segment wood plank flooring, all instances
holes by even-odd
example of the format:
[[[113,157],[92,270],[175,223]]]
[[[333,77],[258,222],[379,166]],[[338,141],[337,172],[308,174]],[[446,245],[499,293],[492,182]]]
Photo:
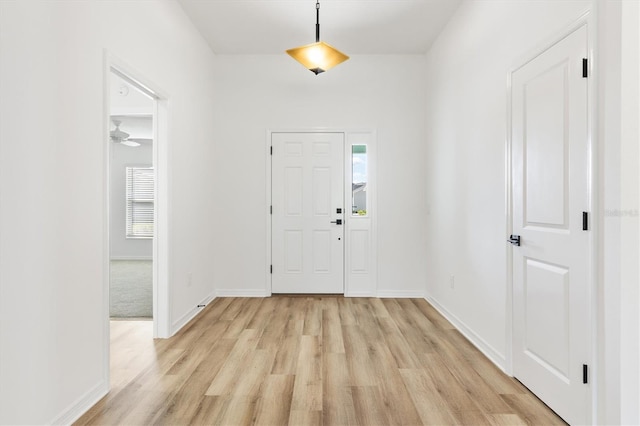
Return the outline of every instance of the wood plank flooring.
[[[112,391],[78,421],[76,425],[145,425],[149,424],[190,425],[218,424],[223,425],[413,425],[430,424],[515,425],[528,424],[561,425],[565,423],[517,381],[503,374],[423,299],[373,299],[330,296],[276,296],[269,298],[221,298],[214,301],[193,321],[171,339],[154,341],[151,337],[151,322],[112,321]]]

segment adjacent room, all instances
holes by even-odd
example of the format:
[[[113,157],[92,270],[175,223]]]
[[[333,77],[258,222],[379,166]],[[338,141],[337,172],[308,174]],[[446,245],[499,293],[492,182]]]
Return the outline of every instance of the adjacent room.
[[[524,424],[640,424],[640,375],[640,2],[633,0],[273,0],[1,1],[0,9],[0,424]]]
[[[110,318],[115,319],[133,319],[150,320],[153,316],[153,241],[154,192],[153,153],[153,118],[156,102],[133,84],[112,72],[110,84],[110,117],[111,123],[109,143],[110,159],[109,173],[110,203],[109,214],[110,272],[109,276],[110,304]]]

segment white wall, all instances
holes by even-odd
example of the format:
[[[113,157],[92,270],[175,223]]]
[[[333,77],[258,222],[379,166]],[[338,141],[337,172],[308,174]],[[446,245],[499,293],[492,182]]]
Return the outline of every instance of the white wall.
[[[138,116],[149,116],[154,114],[154,101],[148,95],[144,94],[133,85],[113,72],[110,76],[110,86],[109,90],[110,110],[111,115]]]
[[[170,316],[173,323],[213,292],[211,257],[213,204],[193,182],[212,182],[211,170],[213,130],[211,120],[215,95],[212,83],[215,58],[175,1],[142,2],[99,1],[99,2],[56,1],[0,1],[0,220],[0,424],[44,424],[56,421],[69,422],[106,390],[107,376],[103,327],[107,313],[105,271],[106,248],[104,231],[106,222],[105,163],[108,106],[105,102],[105,48],[161,88],[169,96],[170,182],[170,290],[173,295]],[[188,272],[194,273],[190,288],[184,280]]]
[[[620,387],[613,392],[620,395],[619,405],[614,398],[606,408],[607,420],[627,424],[640,424],[640,341],[637,337],[640,332],[640,275],[639,271],[640,247],[640,206],[639,199],[640,185],[639,160],[640,130],[638,118],[640,113],[640,29],[640,7],[637,1],[607,2],[602,6],[607,17],[603,31],[609,32],[614,29],[608,37],[620,37],[615,41],[609,39],[603,49],[615,43],[616,49],[607,49],[608,59],[612,64],[607,70],[609,80],[619,92],[605,88],[604,97],[619,105],[603,111],[603,120],[607,126],[603,135],[604,155],[617,163],[605,170],[605,177],[613,182],[604,190],[611,189],[615,198],[604,196],[605,204],[604,226],[607,233],[612,228],[608,243],[616,248],[617,257],[604,253],[613,264],[606,272],[604,286],[615,286],[616,291],[611,293],[605,292],[605,297],[616,295],[611,304],[606,305],[605,318],[617,321],[611,326],[620,328],[609,340],[612,346],[608,353],[609,357],[604,360],[607,366],[614,365],[615,370],[620,372],[618,379],[605,371],[605,381],[609,387]],[[612,111],[619,112],[619,116],[612,116]]]
[[[464,1],[427,56],[427,185],[427,197],[430,213],[427,218],[427,294],[461,325],[478,344],[501,365],[506,365],[506,285],[505,138],[507,127],[507,75],[513,66],[535,47],[577,19],[585,9],[597,4],[598,34],[594,77],[598,86],[598,211],[594,212],[599,228],[600,253],[597,327],[599,339],[597,387],[599,398],[596,422],[605,424],[636,423],[640,421],[638,413],[638,311],[638,216],[608,217],[606,211],[633,211],[638,208],[638,45],[638,23],[637,2],[597,1],[492,1]],[[455,275],[455,289],[450,288],[450,275]]]
[[[506,277],[505,140],[507,128],[507,75],[520,59],[540,43],[579,17],[589,2],[567,1],[468,1],[463,3],[427,55],[427,152],[425,167],[428,171],[427,181],[427,198],[431,209],[427,219],[427,263],[428,269],[427,294],[470,332],[494,360],[504,366],[506,355],[505,337],[506,319]],[[454,275],[454,289],[449,283]]]
[[[640,162],[640,84],[640,3],[636,1],[622,3],[622,74],[621,78],[622,94],[622,163],[620,168],[622,184],[622,210],[631,211],[631,215],[622,218],[621,233],[623,237],[621,251],[623,255],[621,259],[622,279],[621,310],[621,368],[624,373],[621,377],[621,424],[640,424],[640,339],[634,338],[640,334]]]
[[[267,211],[265,182],[266,138],[267,130],[299,130],[315,128],[377,130],[378,236],[378,291],[385,294],[422,295],[426,273],[423,260],[425,256],[424,197],[419,185],[425,180],[424,156],[424,56],[354,56],[347,62],[317,77],[284,54],[275,56],[218,56],[215,126],[217,143],[212,161],[215,178],[212,194],[215,200],[216,218],[219,223],[212,258],[216,260],[215,287],[227,294],[264,294],[266,267],[265,248],[267,235],[266,218]]]

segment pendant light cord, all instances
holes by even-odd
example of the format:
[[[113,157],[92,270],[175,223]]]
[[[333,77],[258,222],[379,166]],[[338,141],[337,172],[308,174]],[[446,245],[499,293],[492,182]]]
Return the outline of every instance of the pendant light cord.
[[[317,18],[316,25],[316,42],[319,42],[320,40],[320,30],[319,17],[319,13],[320,7],[319,0],[317,0],[316,7],[316,20]]]

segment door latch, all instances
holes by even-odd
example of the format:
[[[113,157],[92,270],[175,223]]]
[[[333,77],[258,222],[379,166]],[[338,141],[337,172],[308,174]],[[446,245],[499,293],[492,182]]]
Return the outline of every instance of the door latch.
[[[335,221],[331,221],[331,223],[339,225],[342,225],[342,219],[338,219]]]
[[[507,241],[516,246],[520,246],[521,244],[521,237],[518,235],[510,235],[510,237]]]

